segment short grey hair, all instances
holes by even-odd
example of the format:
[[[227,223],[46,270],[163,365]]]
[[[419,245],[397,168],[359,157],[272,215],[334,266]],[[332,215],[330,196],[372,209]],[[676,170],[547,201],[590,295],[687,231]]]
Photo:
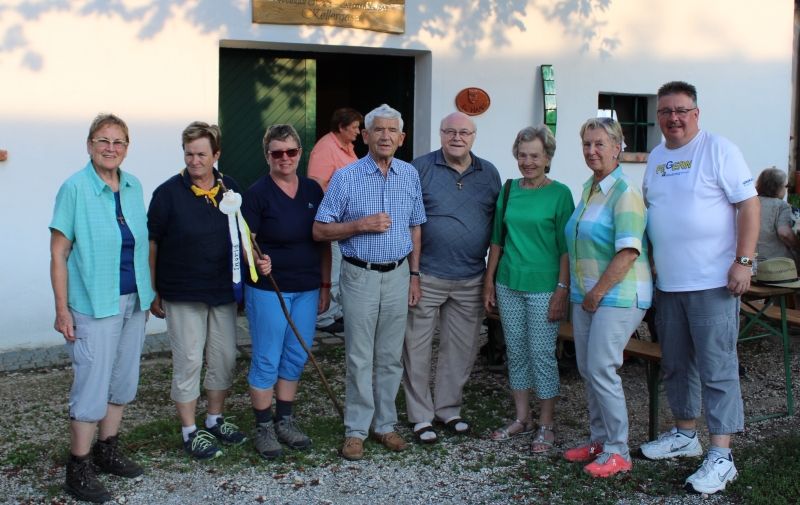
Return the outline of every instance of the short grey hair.
[[[586,130],[604,129],[610,139],[615,145],[623,143],[624,137],[621,126],[618,121],[607,117],[601,118],[591,118],[583,124],[580,130],[580,137],[582,141]]]
[[[759,196],[778,198],[778,196],[786,184],[788,179],[786,173],[776,167],[772,167],[763,170],[759,175],[756,182],[756,189]]]
[[[268,154],[268,147],[271,141],[275,140],[284,141],[288,138],[292,138],[297,145],[297,148],[302,148],[300,138],[293,126],[288,124],[275,124],[268,127],[262,140],[263,153]]]
[[[385,104],[382,105],[368,113],[365,117],[365,128],[370,131],[376,118],[381,118],[391,120],[398,120],[400,133],[402,132],[404,123],[400,112]]]
[[[544,152],[546,157],[552,160],[555,154],[556,148],[556,140],[550,128],[545,123],[535,127],[531,126],[526,127],[519,131],[512,145],[512,154],[516,160],[518,156],[519,144],[523,142],[531,142],[538,138],[542,143],[544,147]],[[545,168],[545,173],[549,173],[550,169],[549,163]]]

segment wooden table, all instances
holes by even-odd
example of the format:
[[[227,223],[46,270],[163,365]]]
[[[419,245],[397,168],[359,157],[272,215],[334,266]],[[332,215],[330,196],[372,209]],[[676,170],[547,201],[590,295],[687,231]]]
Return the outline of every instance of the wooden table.
[[[750,423],[772,418],[794,415],[793,402],[791,368],[788,337],[787,318],[786,297],[800,293],[800,288],[789,288],[773,286],[757,285],[752,283],[749,289],[741,298],[741,303],[750,309],[741,308],[740,312],[748,323],[739,332],[739,342],[762,338],[773,335],[780,337],[783,342],[787,405],[787,412],[780,413],[746,419],[745,422]],[[767,309],[772,305],[776,298],[780,304],[780,321],[766,314]],[[757,335],[745,336],[756,322],[767,330],[767,333]],[[763,306],[755,307],[752,303],[756,300],[764,300]]]

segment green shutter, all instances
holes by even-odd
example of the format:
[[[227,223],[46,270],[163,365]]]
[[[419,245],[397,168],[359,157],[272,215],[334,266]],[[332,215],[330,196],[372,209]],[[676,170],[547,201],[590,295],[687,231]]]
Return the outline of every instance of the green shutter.
[[[304,150],[297,173],[306,174],[309,151],[315,142],[316,116],[316,62],[312,59],[280,58],[264,57],[260,51],[221,48],[220,53],[219,119],[222,135],[221,154],[219,168],[221,172],[232,177],[245,189],[268,172],[268,165],[264,157],[261,142],[266,128],[272,124],[287,123],[293,125],[303,142]]]

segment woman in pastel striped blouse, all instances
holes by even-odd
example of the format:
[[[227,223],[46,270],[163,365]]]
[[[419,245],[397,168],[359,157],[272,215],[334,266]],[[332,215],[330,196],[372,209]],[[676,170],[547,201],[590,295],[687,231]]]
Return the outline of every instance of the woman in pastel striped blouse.
[[[622,364],[622,354],[631,334],[635,331],[651,303],[652,283],[645,233],[646,215],[642,195],[636,184],[623,173],[619,163],[623,142],[621,124],[610,118],[594,118],[587,121],[580,129],[585,160],[593,174],[584,185],[581,200],[567,224],[565,232],[569,251],[573,324],[578,367],[586,385],[591,427],[589,441],[565,453],[566,460],[575,461],[593,460],[583,469],[592,476],[603,477],[630,470],[632,464],[627,444],[628,434],[627,408],[620,378],[616,371]]]

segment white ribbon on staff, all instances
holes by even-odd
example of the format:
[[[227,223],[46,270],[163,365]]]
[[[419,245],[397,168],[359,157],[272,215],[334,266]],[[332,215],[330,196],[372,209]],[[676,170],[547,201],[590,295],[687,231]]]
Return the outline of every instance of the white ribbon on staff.
[[[249,269],[252,282],[257,282],[257,277],[250,238],[250,233],[246,223],[241,215],[240,209],[242,204],[242,196],[231,190],[229,190],[223,194],[223,197],[219,204],[219,210],[228,216],[229,229],[232,246],[233,270],[233,281],[236,285],[241,282],[240,249],[240,242],[244,247],[250,267]],[[237,222],[239,234],[241,238],[241,243],[237,238]]]

